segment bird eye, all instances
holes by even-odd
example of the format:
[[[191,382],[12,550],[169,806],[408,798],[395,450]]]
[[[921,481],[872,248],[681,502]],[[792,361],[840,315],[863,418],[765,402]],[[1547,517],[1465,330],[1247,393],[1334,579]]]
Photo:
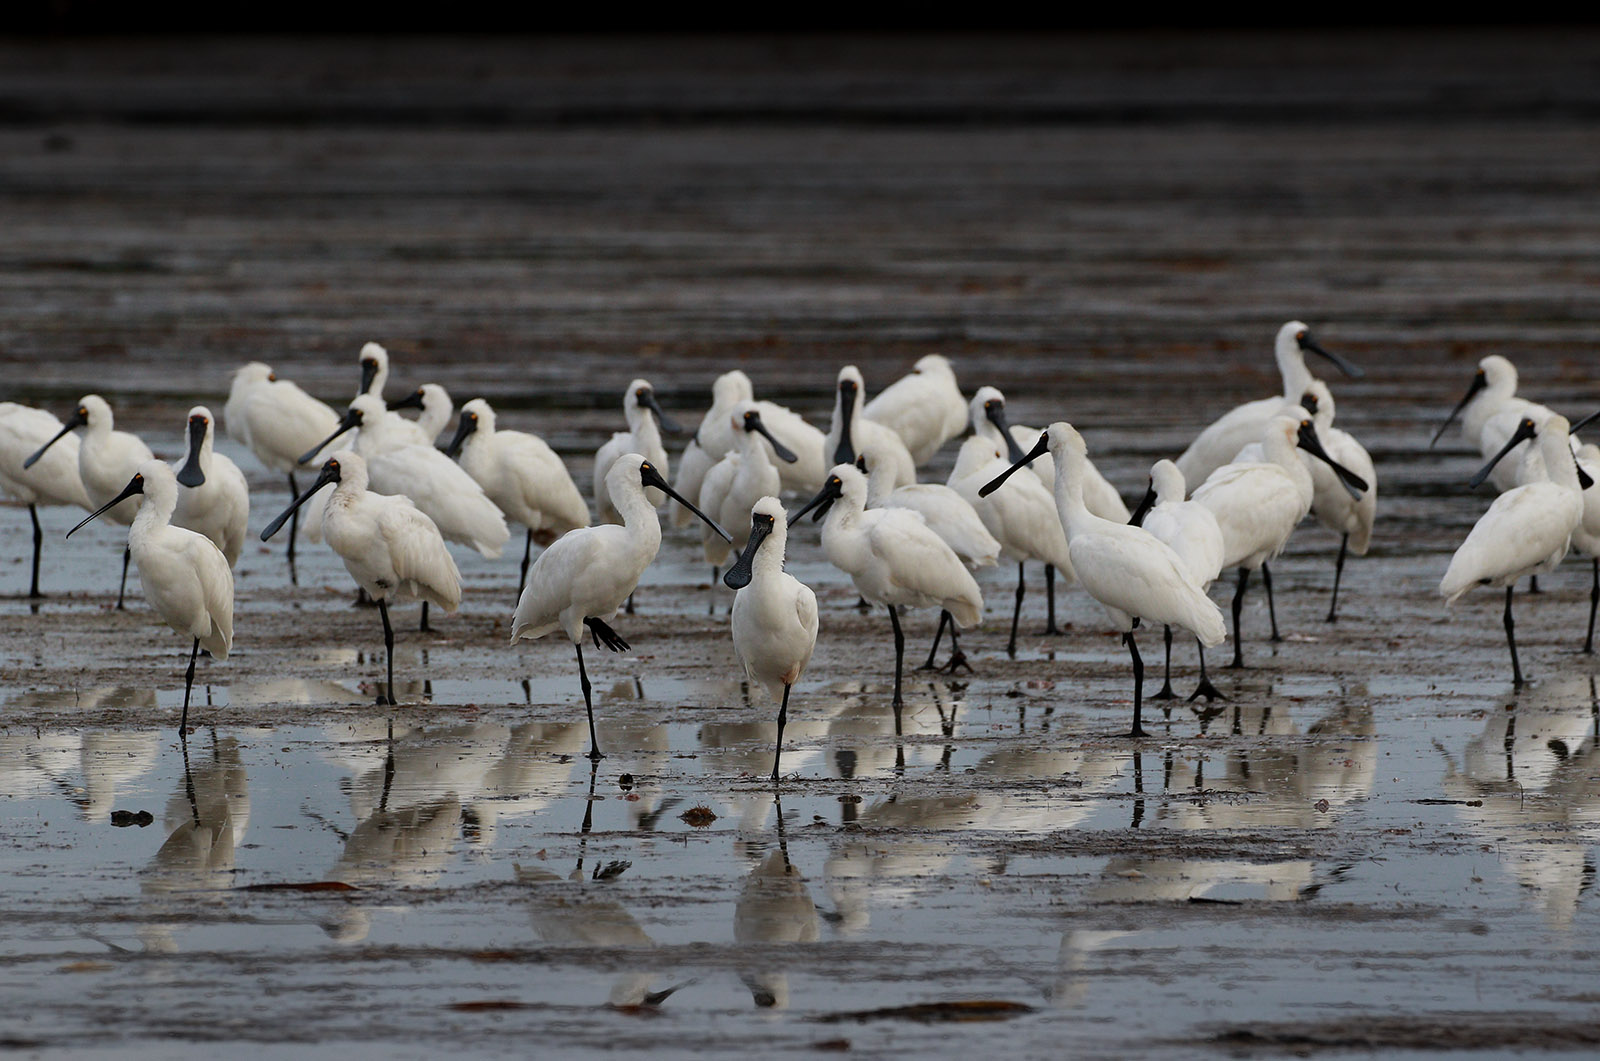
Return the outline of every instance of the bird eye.
[[[276,381],[277,379],[275,373],[269,373],[267,377],[266,377],[268,381]]]
[[[1301,330],[1297,332],[1295,337],[1298,342],[1303,342],[1307,337],[1307,331]]]
[[[77,412],[77,415],[85,417],[88,415],[87,410],[85,407],[80,406]]]
[[[475,423],[479,420],[478,415],[475,413],[468,414],[470,420]]]

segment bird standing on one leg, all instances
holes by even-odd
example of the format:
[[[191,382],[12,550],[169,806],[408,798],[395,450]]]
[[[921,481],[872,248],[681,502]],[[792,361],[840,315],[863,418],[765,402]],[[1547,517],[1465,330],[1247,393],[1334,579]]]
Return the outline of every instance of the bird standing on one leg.
[[[145,597],[167,625],[194,638],[187,671],[184,700],[179,729],[185,731],[196,660],[202,646],[217,660],[227,659],[233,632],[233,577],[226,558],[206,536],[170,524],[179,497],[175,474],[166,463],[152,459],[145,461],[123,489],[71,530],[68,535],[127,499],[143,495],[144,500],[129,529],[128,547],[136,565]]]

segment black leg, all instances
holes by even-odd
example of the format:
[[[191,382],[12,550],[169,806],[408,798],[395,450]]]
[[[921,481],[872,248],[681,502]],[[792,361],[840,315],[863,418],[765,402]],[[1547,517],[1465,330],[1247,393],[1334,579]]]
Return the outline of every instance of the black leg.
[[[1337,556],[1335,578],[1330,606],[1326,621],[1331,623],[1336,621],[1338,597],[1343,568],[1346,558],[1348,542],[1348,533],[1341,535],[1341,545]]]
[[[628,651],[630,647],[628,643],[602,620],[592,617],[585,617],[584,624],[590,629],[596,648],[604,647],[614,652]],[[639,696],[643,696],[641,685]],[[640,684],[636,678],[636,685]]]
[[[1512,612],[1513,586],[1506,586],[1506,601],[1503,620],[1507,636],[1513,665],[1514,677],[1514,686],[1519,689],[1525,684],[1518,659],[1514,636],[1514,624]]]
[[[519,598],[523,588],[525,588],[527,575],[530,566],[531,548],[533,541],[533,533],[531,528],[526,531],[524,556],[522,560],[519,581]]]
[[[42,597],[39,587],[39,569],[43,535],[35,503],[28,506],[32,523],[33,535],[33,548],[29,597],[35,599]]]
[[[431,632],[429,624],[429,601],[423,600],[421,607],[421,617],[419,627],[419,631],[424,633]]]
[[[1270,640],[1277,643],[1282,641],[1275,618],[1275,606],[1270,568],[1264,561],[1261,567],[1262,577],[1268,599],[1271,634]]]
[[[631,615],[635,614],[634,594],[630,593],[625,606],[625,614]]]
[[[1138,738],[1146,735],[1142,727],[1142,693],[1143,663],[1137,648],[1133,630],[1128,630],[1123,638],[1129,649],[1134,671],[1134,712],[1132,728],[1129,733],[1129,737]]]
[[[291,585],[297,585],[295,566],[295,546],[297,534],[299,514],[299,510],[297,507],[291,516],[287,550],[287,559],[290,571]],[[288,482],[291,499],[298,498],[299,493],[294,475],[291,471],[288,475]]]
[[[394,694],[395,690],[393,672],[393,646],[394,642],[393,631],[385,599],[379,599],[377,603],[382,621],[386,653],[387,695],[379,694],[376,701],[378,705],[394,705],[398,702]]]
[[[1007,649],[1008,656],[1015,658],[1017,632],[1021,606],[1025,595],[1025,587],[1023,579],[1025,564],[1018,562],[1018,581],[1015,593],[1015,603],[1013,619]]]
[[[871,608],[870,604],[864,597],[858,595],[858,600],[856,604],[857,610],[863,613],[869,612]]]
[[[1593,653],[1593,641],[1596,619],[1597,606],[1600,606],[1600,558],[1595,558],[1592,562],[1592,584],[1590,596],[1591,607],[1588,624],[1586,640],[1583,651],[1587,653]]]
[[[1172,642],[1172,632],[1170,626],[1164,624],[1163,630],[1165,657],[1165,674],[1163,688],[1151,696],[1151,700],[1164,700],[1175,699],[1176,695],[1172,688],[1170,681],[1171,648]]]
[[[786,724],[787,708],[791,687],[786,683],[777,723],[777,736],[772,781],[776,783],[779,779],[779,763],[781,756],[783,733]]]
[[[576,642],[575,646],[580,675],[581,685],[585,701],[591,738],[591,750],[588,757],[595,762],[604,757],[603,753],[599,750],[592,703],[591,683],[587,676],[582,653],[581,642]]]
[[[956,674],[961,667],[965,667],[968,672],[972,673],[973,669],[968,662],[966,656],[960,649],[958,644],[957,629],[952,616],[950,623],[950,632],[952,649],[950,658],[943,670],[952,675]]]
[[[938,648],[941,642],[945,628],[951,621],[952,617],[947,610],[941,610],[940,620],[936,631],[936,635],[926,662],[917,669],[922,670],[929,670],[936,669],[935,662]]]
[[[195,670],[195,664],[199,649],[199,641],[197,637],[194,641],[186,673],[186,680],[185,695],[181,713],[179,730],[181,736],[186,732],[187,716]]]
[[[1208,704],[1217,699],[1226,699],[1207,678],[1204,654],[1204,647],[1197,638],[1197,649],[1200,667],[1200,681],[1195,691],[1188,698],[1188,702],[1192,702],[1200,697],[1204,696]]]
[[[131,549],[125,546],[122,568],[121,579],[119,583],[119,594],[116,606],[116,610],[124,610],[124,602],[126,579],[129,564],[131,557]]]
[[[1240,630],[1240,620],[1243,601],[1248,581],[1249,573],[1248,569],[1241,567],[1239,570],[1236,591],[1232,603],[1232,615],[1235,652],[1231,668],[1243,668],[1241,635]]]
[[[1528,593],[1538,594],[1543,592],[1539,586],[1537,574],[1530,576]]]
[[[892,704],[897,710],[903,703],[902,694],[902,675],[904,644],[904,640],[896,608],[892,604],[887,606],[893,629],[896,655],[894,690]]]
[[[1044,569],[1047,593],[1047,624],[1042,634],[1047,635],[1059,635],[1061,632],[1056,623],[1055,608],[1055,567],[1051,564],[1046,564]]]

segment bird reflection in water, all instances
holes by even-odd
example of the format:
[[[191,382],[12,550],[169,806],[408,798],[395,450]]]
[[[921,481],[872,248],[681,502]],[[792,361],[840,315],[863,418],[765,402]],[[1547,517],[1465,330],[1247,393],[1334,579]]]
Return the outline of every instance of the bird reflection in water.
[[[750,959],[767,955],[776,945],[817,942],[820,916],[803,877],[789,859],[782,802],[776,798],[778,846],[759,863],[745,879],[734,914],[734,937],[748,956],[741,963],[740,979],[749,989],[756,1007],[786,1009],[789,998],[788,977],[781,968],[767,968]]]
[[[1571,928],[1582,894],[1594,885],[1595,865],[1584,835],[1600,816],[1600,688],[1594,675],[1546,679],[1524,686],[1513,699],[1491,710],[1483,731],[1467,745],[1458,761],[1444,746],[1436,744],[1447,765],[1442,790],[1469,831],[1493,846],[1498,861],[1539,909],[1550,929],[1565,932]]]
[[[657,990],[653,986],[659,974],[651,968],[650,951],[656,944],[621,903],[607,894],[610,884],[632,866],[627,860],[598,861],[586,876],[587,846],[592,829],[598,761],[592,760],[585,809],[578,835],[578,850],[575,868],[565,877],[539,867],[514,864],[516,880],[524,885],[533,930],[544,943],[594,948],[636,948],[639,952],[614,982],[607,998],[614,1007],[657,1007],[688,982]]]
[[[211,730],[208,753],[200,753],[194,766],[186,736],[179,734],[185,774],[178,790],[168,801],[164,820],[169,835],[141,875],[141,891],[160,913],[171,912],[172,921],[150,919],[138,932],[147,951],[166,953],[177,951],[176,932],[178,922],[193,920],[191,905],[196,901],[225,902],[231,893],[236,852],[243,841],[251,813],[248,780],[236,739],[221,739]]]

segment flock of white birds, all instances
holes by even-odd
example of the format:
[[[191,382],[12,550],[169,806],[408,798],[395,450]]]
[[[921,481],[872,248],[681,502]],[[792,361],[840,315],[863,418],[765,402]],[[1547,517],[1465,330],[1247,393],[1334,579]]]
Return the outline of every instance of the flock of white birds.
[[[974,571],[1005,561],[1019,566],[1008,651],[1014,655],[1027,562],[1045,565],[1050,632],[1055,632],[1054,581],[1075,582],[1104,607],[1133,661],[1133,736],[1142,736],[1143,663],[1134,637],[1139,621],[1164,626],[1167,677],[1155,698],[1169,698],[1172,630],[1193,635],[1200,647],[1200,683],[1190,699],[1220,695],[1206,676],[1204,650],[1228,638],[1223,615],[1206,590],[1224,571],[1235,570],[1233,666],[1242,666],[1240,611],[1251,571],[1260,570],[1277,639],[1269,565],[1308,513],[1342,536],[1328,620],[1334,620],[1346,553],[1366,554],[1376,512],[1376,470],[1360,442],[1333,426],[1333,395],[1305,363],[1309,352],[1358,377],[1361,370],[1315,343],[1307,326],[1294,320],[1279,328],[1275,349],[1283,394],[1238,406],[1205,429],[1180,457],[1153,465],[1148,494],[1133,513],[1091,462],[1083,435],[1064,421],[1040,430],[1008,423],[1003,393],[988,385],[965,397],[946,358],[929,354],[870,401],[856,366],[839,370],[832,421],[826,434],[787,408],[755,398],[750,378],[736,370],[715,379],[711,405],[670,474],[662,433],[675,431],[645,379],[630,382],[622,403],[627,425],[595,454],[595,520],[558,455],[536,435],[497,428],[495,411],[480,397],[464,404],[450,440],[440,443],[453,411],[446,389],[429,383],[394,405],[384,403],[389,356],[376,342],[362,348],[360,390],[342,414],[256,361],[237,369],[223,413],[227,431],[269,469],[286,474],[293,502],[260,533],[264,541],[289,523],[288,561],[300,532],[335,551],[383,618],[388,682],[377,702],[393,703],[393,632],[388,603],[418,600],[452,612],[461,602],[461,579],[447,541],[499,558],[516,522],[526,533],[512,643],[560,631],[574,644],[590,728],[592,759],[601,758],[582,641],[621,652],[629,645],[611,626],[661,546],[660,508],[670,500],[678,526],[702,520],[703,557],[736,593],[731,612],[733,646],[746,675],[781,703],[772,778],[777,781],[789,695],[814,653],[819,618],[814,592],[783,570],[788,526],[812,512],[827,560],[850,577],[863,600],[886,606],[895,638],[894,709],[900,709],[904,648],[899,609],[933,607],[942,613],[927,668],[950,630],[949,671],[968,665],[956,633],[980,624],[984,602]],[[111,406],[91,393],[64,422],[44,410],[0,402],[0,488],[28,507],[34,530],[30,596],[39,597],[40,505],[73,505],[130,527],[121,575],[135,563],[146,598],[168,625],[192,638],[180,729],[185,728],[198,650],[224,660],[233,639],[233,569],[243,546],[251,506],[244,474],[214,447],[215,419],[204,405],[189,410],[186,458],[175,471],[134,435],[114,430]],[[1451,602],[1477,583],[1506,589],[1504,621],[1516,684],[1522,684],[1511,610],[1513,582],[1555,568],[1573,546],[1592,560],[1594,582],[1585,651],[1591,651],[1600,573],[1600,447],[1578,444],[1576,423],[1516,395],[1517,372],[1504,357],[1489,356],[1437,436],[1455,420],[1488,462],[1480,473],[1502,491],[1454,555],[1439,590]],[[967,430],[947,484],[917,483],[917,468]],[[811,497],[791,514],[778,499],[783,493]],[[303,493],[294,475],[316,470]]]

